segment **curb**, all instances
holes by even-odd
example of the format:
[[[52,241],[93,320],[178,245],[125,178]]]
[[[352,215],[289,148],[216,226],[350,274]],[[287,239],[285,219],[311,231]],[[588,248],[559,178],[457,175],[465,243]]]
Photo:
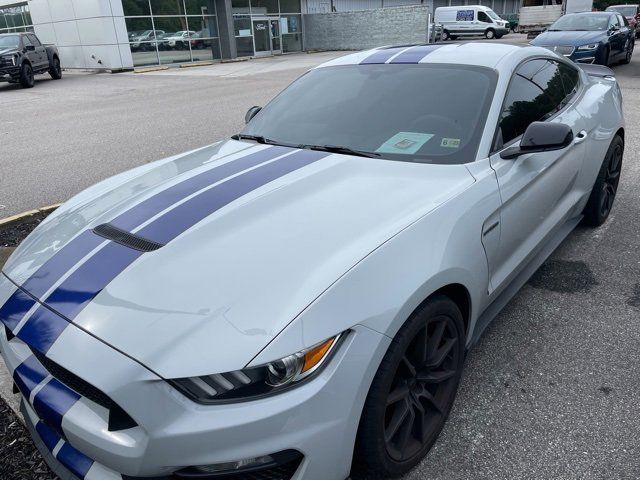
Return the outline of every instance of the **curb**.
[[[150,72],[167,70],[170,68],[167,66],[155,66],[151,67],[148,67],[136,69],[132,70],[134,74],[141,74]]]
[[[28,211],[6,218],[0,220],[0,230],[6,227],[20,224],[28,220],[35,215],[42,213],[49,213],[53,211],[59,207],[61,203],[56,204],[40,208]]]
[[[193,62],[181,64],[180,63],[179,68],[190,68],[204,66],[209,66],[214,64],[214,62],[212,61],[201,61],[199,62]]]

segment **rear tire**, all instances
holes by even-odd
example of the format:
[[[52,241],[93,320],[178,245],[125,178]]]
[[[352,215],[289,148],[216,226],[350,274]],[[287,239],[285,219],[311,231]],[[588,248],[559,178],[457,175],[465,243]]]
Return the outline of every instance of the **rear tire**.
[[[443,30],[441,35],[441,39],[442,41],[446,41],[450,39],[449,32],[447,30]]]
[[[492,29],[487,29],[485,32],[485,38],[490,39],[491,39],[495,38],[495,31]]]
[[[49,70],[50,75],[54,80],[58,80],[62,78],[62,71],[60,63],[58,57],[53,57]]]
[[[379,477],[395,477],[407,472],[421,461],[436,441],[453,404],[463,368],[465,340],[463,317],[457,305],[446,296],[436,295],[426,301],[405,323],[392,341],[371,385],[363,410],[357,436],[354,459],[354,473]]]
[[[609,146],[587,203],[583,212],[585,224],[594,227],[602,225],[606,220],[611,212],[617,191],[620,177],[624,148],[624,142],[620,136],[616,135]]]
[[[33,70],[30,64],[25,62],[21,67],[19,80],[22,87],[25,88],[32,88],[35,82]]]
[[[634,42],[630,41],[625,53],[625,58],[619,63],[624,64],[629,64],[631,60],[633,54],[634,46]]]

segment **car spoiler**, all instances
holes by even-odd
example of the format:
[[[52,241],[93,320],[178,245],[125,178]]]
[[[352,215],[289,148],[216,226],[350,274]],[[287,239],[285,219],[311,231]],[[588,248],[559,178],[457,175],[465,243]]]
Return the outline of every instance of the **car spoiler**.
[[[611,69],[607,67],[602,65],[590,64],[585,64],[577,63],[578,66],[590,76],[602,78],[608,77],[615,78],[615,73]]]

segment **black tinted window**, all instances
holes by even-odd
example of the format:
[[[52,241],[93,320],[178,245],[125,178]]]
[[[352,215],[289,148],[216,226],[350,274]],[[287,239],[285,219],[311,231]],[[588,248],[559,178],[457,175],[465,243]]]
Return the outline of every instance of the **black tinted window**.
[[[41,44],[37,37],[34,35],[31,34],[27,35],[29,39],[34,46],[41,46]]]
[[[22,38],[23,45],[26,47],[32,45],[32,44],[28,36],[27,35],[23,35]]]
[[[540,59],[530,61],[519,67],[513,77],[507,92],[499,124],[499,133],[496,147],[498,148],[523,134],[530,123],[547,119],[564,106],[566,94],[561,72],[557,63],[553,61]]]
[[[578,72],[576,69],[564,64],[559,64],[559,68],[563,86],[564,87],[565,95],[564,101],[565,103],[571,99],[575,94],[578,90],[580,81]]]
[[[474,161],[487,112],[494,92],[496,76],[492,70],[477,67],[431,64],[372,64],[368,65],[344,65],[311,70],[287,88],[252,119],[242,133],[262,136],[280,143],[292,145],[341,146],[361,151],[379,154],[383,158],[408,161],[436,163],[464,163]]]
[[[488,23],[492,23],[492,22],[488,15],[481,11],[479,11],[478,14],[478,20],[482,22]]]

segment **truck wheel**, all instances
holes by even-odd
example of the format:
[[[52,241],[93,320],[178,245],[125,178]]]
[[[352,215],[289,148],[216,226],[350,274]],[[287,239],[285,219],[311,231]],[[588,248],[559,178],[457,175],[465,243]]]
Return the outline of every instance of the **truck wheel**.
[[[447,30],[443,30],[441,34],[441,39],[442,41],[446,41],[449,40],[449,32]]]
[[[22,87],[25,88],[32,88],[34,85],[34,75],[33,70],[30,64],[26,62],[22,64],[20,72],[20,76],[19,80]]]
[[[485,37],[488,39],[493,39],[495,36],[495,31],[492,29],[487,29],[485,32]]]
[[[49,73],[52,78],[52,79],[57,80],[62,78],[62,71],[60,63],[58,57],[53,57],[49,70]]]

